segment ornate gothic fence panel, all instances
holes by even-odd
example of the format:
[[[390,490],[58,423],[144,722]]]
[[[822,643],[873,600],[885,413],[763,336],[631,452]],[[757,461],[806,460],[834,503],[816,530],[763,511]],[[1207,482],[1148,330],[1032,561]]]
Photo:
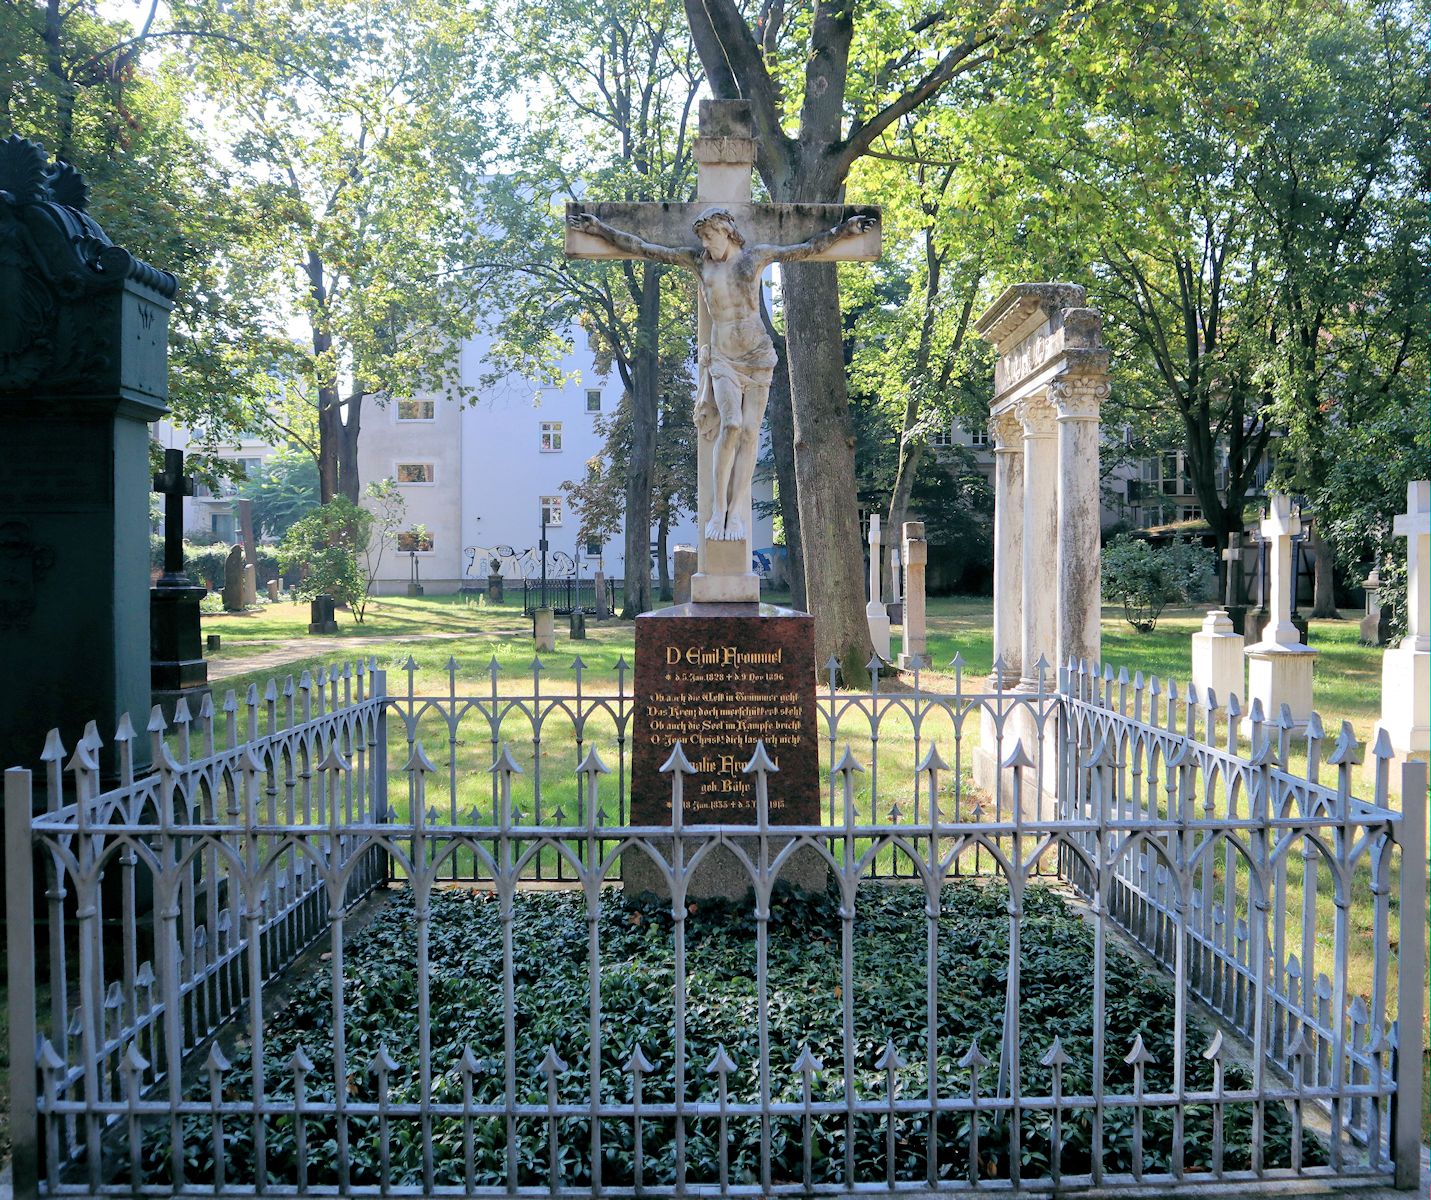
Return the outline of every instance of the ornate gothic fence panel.
[[[1220,1185],[1275,1194],[1291,1178],[1415,1180],[1419,1126],[1420,1055],[1399,1053],[1398,1027],[1418,1047],[1425,965],[1425,805],[1388,806],[1384,770],[1372,802],[1351,796],[1351,741],[1323,756],[1314,725],[1299,776],[1292,730],[1250,720],[1250,754],[1240,755],[1236,716],[1185,703],[1173,689],[1074,670],[1052,693],[820,693],[827,810],[817,826],[769,823],[770,759],[753,755],[754,825],[690,824],[682,799],[690,764],[679,747],[667,761],[672,821],[633,827],[625,802],[630,701],[622,668],[613,695],[596,695],[580,668],[568,692],[513,688],[490,669],[485,692],[461,697],[456,663],[444,695],[387,694],[381,671],[344,672],[151,729],[156,769],[101,791],[91,735],[68,762],[51,747],[44,812],[32,817],[27,772],[6,775],[12,1031],[19,1045],[38,1045],[35,1073],[14,1072],[16,1181],[20,1194],[274,1194],[793,1195],[1008,1189],[1035,1194],[1135,1184]],[[717,929],[688,891],[715,854],[737,862],[751,884],[733,958],[709,959]],[[33,985],[36,927],[24,919],[31,846],[50,867],[40,937],[52,987],[42,1012]],[[794,911],[776,884],[796,853],[823,861],[830,897]],[[648,856],[671,896],[644,908],[612,887],[624,855]],[[1363,998],[1351,996],[1347,967],[1359,921],[1399,952],[1372,957]],[[630,955],[655,955],[661,994],[630,991]],[[734,1014],[705,1001],[713,970],[742,980]],[[1122,947],[1128,940],[1163,964],[1170,988]],[[1425,766],[1409,767],[1404,795],[1425,796]],[[447,933],[456,910],[476,912],[464,941]],[[556,1025],[548,1014],[575,990],[576,1006]],[[1396,882],[1402,847],[1419,847]],[[877,971],[900,967],[895,989]]]

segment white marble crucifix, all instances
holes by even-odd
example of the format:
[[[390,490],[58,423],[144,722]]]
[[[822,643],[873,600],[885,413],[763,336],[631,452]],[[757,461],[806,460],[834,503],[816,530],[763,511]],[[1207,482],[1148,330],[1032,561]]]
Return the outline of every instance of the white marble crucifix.
[[[1417,652],[1431,652],[1431,481],[1419,480],[1408,484],[1407,512],[1394,516],[1393,531],[1397,537],[1407,537],[1407,638],[1400,644],[1409,645]]]
[[[776,355],[760,314],[761,274],[770,263],[791,261],[870,261],[880,257],[879,209],[873,207],[818,204],[753,204],[751,177],[757,151],[748,101],[703,101],[700,112],[700,135],[693,144],[698,171],[695,203],[575,203],[567,205],[566,255],[578,259],[638,258],[664,262],[691,271],[699,279],[698,384],[694,418],[699,432],[698,479],[698,569],[691,582],[693,602],[749,602],[759,600],[759,581],[752,568],[752,481],[760,430]]]
[[[1262,633],[1262,643],[1283,646],[1300,645],[1300,633],[1292,622],[1293,539],[1302,532],[1300,509],[1292,509],[1291,499],[1287,495],[1274,493],[1269,498],[1269,510],[1260,525],[1260,531],[1269,543],[1269,619]]]

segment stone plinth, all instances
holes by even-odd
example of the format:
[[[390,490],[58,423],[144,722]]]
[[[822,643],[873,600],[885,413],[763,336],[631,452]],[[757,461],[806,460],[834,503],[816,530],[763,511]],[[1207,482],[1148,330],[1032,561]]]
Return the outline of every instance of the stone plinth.
[[[203,586],[171,586],[152,588],[150,595],[150,637],[152,702],[161,706],[167,720],[171,720],[179,697],[185,698],[192,713],[210,689],[207,685],[207,663],[202,654],[199,603],[207,592]]]
[[[660,771],[678,740],[695,771],[684,779],[683,825],[756,823],[755,777],[743,772],[760,740],[778,769],[768,777],[769,819],[772,825],[820,823],[820,783],[816,709],[813,618],[807,614],[755,604],[717,605],[689,604],[659,610],[637,617],[630,821],[633,825],[671,826],[672,780]],[[732,854],[722,849],[710,854],[691,883],[691,896],[743,897],[751,885],[749,875]],[[639,851],[623,855],[623,885],[630,891],[668,892],[660,869]],[[824,889],[825,863],[814,851],[801,851],[782,872],[781,878],[807,890]]]
[[[1213,609],[1208,612],[1201,630],[1192,635],[1191,679],[1198,703],[1206,703],[1208,688],[1214,692],[1219,706],[1226,706],[1230,696],[1235,695],[1241,702],[1246,696],[1244,650],[1244,638],[1235,630],[1227,610]]]
[[[278,579],[272,579],[266,582],[266,591],[270,603],[277,603],[280,599],[280,584]]]
[[[1313,712],[1313,667],[1318,652],[1306,646],[1290,646],[1264,642],[1252,645],[1245,652],[1248,667],[1247,706],[1249,711],[1253,700],[1260,700],[1266,718],[1271,721],[1276,719],[1283,704],[1288,706],[1294,726],[1303,727]],[[1251,731],[1250,719],[1244,718],[1243,732]]]
[[[556,649],[555,624],[555,613],[553,608],[548,607],[538,609],[533,613],[534,627],[534,648],[537,653],[552,652]]]
[[[257,568],[251,564],[244,564],[242,578],[242,604],[245,609],[257,606]]]

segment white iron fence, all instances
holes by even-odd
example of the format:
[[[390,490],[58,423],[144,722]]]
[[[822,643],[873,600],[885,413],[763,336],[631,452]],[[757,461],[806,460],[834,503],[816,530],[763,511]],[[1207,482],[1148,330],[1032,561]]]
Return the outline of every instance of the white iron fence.
[[[52,737],[38,807],[28,771],[6,772],[6,850],[14,1166],[17,1194],[750,1195],[1008,1189],[1033,1193],[1158,1182],[1275,1191],[1293,1177],[1413,1185],[1417,1169],[1425,970],[1425,764],[1403,769],[1404,813],[1390,807],[1384,744],[1370,801],[1351,794],[1358,747],[1346,728],[1328,753],[1317,721],[1304,731],[1211,707],[1161,685],[1076,667],[1046,693],[954,690],[820,694],[826,811],[817,826],[772,825],[765,795],[774,764],[757,748],[753,825],[688,823],[682,793],[691,767],[679,748],[670,755],[671,822],[653,827],[628,823],[630,696],[622,663],[610,692],[577,665],[571,690],[513,692],[493,663],[480,694],[462,695],[455,661],[444,694],[389,693],[384,672],[364,664],[148,726],[154,767],[136,777],[128,722],[117,733],[118,778],[102,779],[93,729],[70,756]],[[750,884],[747,902],[698,905],[693,885],[719,856]],[[649,858],[670,899],[641,903],[615,890],[623,859]],[[828,897],[792,898],[778,882],[797,855],[823,869]],[[1135,946],[1164,970],[1150,983]]]

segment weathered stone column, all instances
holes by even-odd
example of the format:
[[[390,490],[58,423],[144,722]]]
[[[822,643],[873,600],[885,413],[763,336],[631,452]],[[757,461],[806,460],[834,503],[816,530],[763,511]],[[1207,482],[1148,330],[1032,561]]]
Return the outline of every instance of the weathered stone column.
[[[692,579],[697,569],[698,561],[698,553],[695,547],[687,545],[677,545],[673,550],[674,570],[673,600],[676,605],[690,603],[692,599]]]
[[[1058,593],[1058,457],[1055,439],[1055,410],[1045,396],[1031,396],[1017,401],[1014,411],[1024,430],[1024,498],[1023,513],[1021,685],[1032,689],[1038,684],[1040,657],[1048,663],[1044,678],[1046,690],[1052,691],[1056,682],[1056,600]]]
[[[1065,342],[1079,344],[1065,349],[1070,371],[1049,384],[1049,395],[1057,410],[1057,487],[1058,529],[1056,667],[1064,667],[1072,660],[1099,661],[1101,646],[1099,411],[1101,402],[1109,393],[1106,351],[1097,347],[1102,318],[1096,310],[1081,308],[1064,312]]]
[[[869,600],[866,611],[868,624],[873,648],[883,662],[889,662],[891,657],[890,620],[887,610],[881,599],[881,580],[882,562],[880,516],[872,513],[869,520],[868,540],[869,548]]]
[[[924,538],[924,522],[905,522],[903,526],[905,579],[905,605],[901,655],[898,664],[901,669],[923,668],[928,666],[927,641],[925,618],[925,572],[927,561],[927,543]]]
[[[995,449],[994,568],[993,656],[1004,663],[1003,680],[990,676],[991,685],[1015,686],[1020,678],[1022,660],[1024,455],[1023,426],[1010,410],[991,418],[990,429]]]

